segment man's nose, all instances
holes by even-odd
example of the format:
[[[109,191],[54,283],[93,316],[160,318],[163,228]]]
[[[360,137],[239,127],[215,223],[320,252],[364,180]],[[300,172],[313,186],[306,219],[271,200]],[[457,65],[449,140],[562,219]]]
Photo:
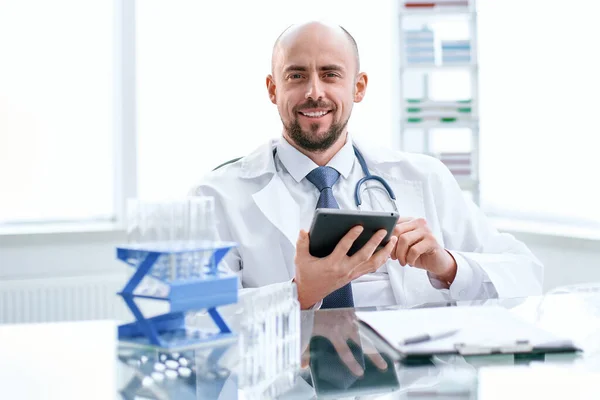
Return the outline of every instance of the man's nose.
[[[314,78],[310,80],[309,81],[306,93],[305,98],[315,100],[321,99],[324,97],[323,86],[321,81],[317,78]]]

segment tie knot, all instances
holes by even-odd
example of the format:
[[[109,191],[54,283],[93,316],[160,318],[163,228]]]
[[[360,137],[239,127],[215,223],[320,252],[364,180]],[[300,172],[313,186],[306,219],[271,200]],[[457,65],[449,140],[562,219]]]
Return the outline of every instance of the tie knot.
[[[340,177],[340,173],[332,167],[325,166],[323,167],[318,167],[312,170],[306,177],[311,183],[317,187],[319,191],[321,191],[326,188],[332,188],[339,178]]]

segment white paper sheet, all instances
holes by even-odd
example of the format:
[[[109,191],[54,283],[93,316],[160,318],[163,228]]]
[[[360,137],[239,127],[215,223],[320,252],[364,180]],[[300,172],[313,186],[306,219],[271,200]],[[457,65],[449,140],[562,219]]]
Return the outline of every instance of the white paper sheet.
[[[470,307],[447,307],[401,310],[391,310],[368,312],[357,312],[357,317],[368,324],[374,329],[399,351],[409,353],[432,353],[453,351],[456,343],[465,343],[471,346],[512,346],[518,341],[528,341],[533,347],[544,346],[551,346],[564,347],[570,344],[570,340],[558,337],[512,315],[510,311],[504,308],[495,306],[474,306]],[[405,338],[455,328],[460,330],[455,334],[441,339],[399,347],[398,343]]]

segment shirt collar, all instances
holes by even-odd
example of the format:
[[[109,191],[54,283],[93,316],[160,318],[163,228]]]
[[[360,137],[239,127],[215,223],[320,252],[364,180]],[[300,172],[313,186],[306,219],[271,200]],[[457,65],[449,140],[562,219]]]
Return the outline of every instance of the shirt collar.
[[[291,145],[284,137],[277,143],[277,155],[284,166],[293,178],[298,182],[305,178],[312,170],[319,166]],[[355,158],[352,139],[348,133],[346,142],[342,148],[337,152],[327,165],[335,169],[346,179],[347,179],[351,171]]]

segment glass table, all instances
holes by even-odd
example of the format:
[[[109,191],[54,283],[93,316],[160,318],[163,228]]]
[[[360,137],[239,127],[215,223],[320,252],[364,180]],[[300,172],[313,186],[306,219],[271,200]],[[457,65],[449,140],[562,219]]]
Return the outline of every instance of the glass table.
[[[600,293],[583,286],[568,289],[563,293],[554,293],[537,297],[428,304],[417,307],[462,307],[495,305],[509,309],[519,317],[574,339],[581,352],[530,355],[524,354],[473,356],[450,355],[415,358],[402,358],[390,351],[383,342],[361,335],[354,312],[366,309],[349,309],[301,311],[301,338],[302,362],[286,388],[277,398],[286,399],[345,398],[394,399],[478,399],[478,373],[482,367],[497,366],[515,367],[540,364],[576,367],[586,371],[600,371]],[[118,351],[118,399],[244,399],[244,393],[238,389],[236,376],[238,363],[237,343],[231,342],[178,353],[159,353],[155,351],[132,348],[120,343]],[[244,311],[233,307],[225,314],[232,318]],[[394,309],[403,307],[381,307],[380,309]]]

